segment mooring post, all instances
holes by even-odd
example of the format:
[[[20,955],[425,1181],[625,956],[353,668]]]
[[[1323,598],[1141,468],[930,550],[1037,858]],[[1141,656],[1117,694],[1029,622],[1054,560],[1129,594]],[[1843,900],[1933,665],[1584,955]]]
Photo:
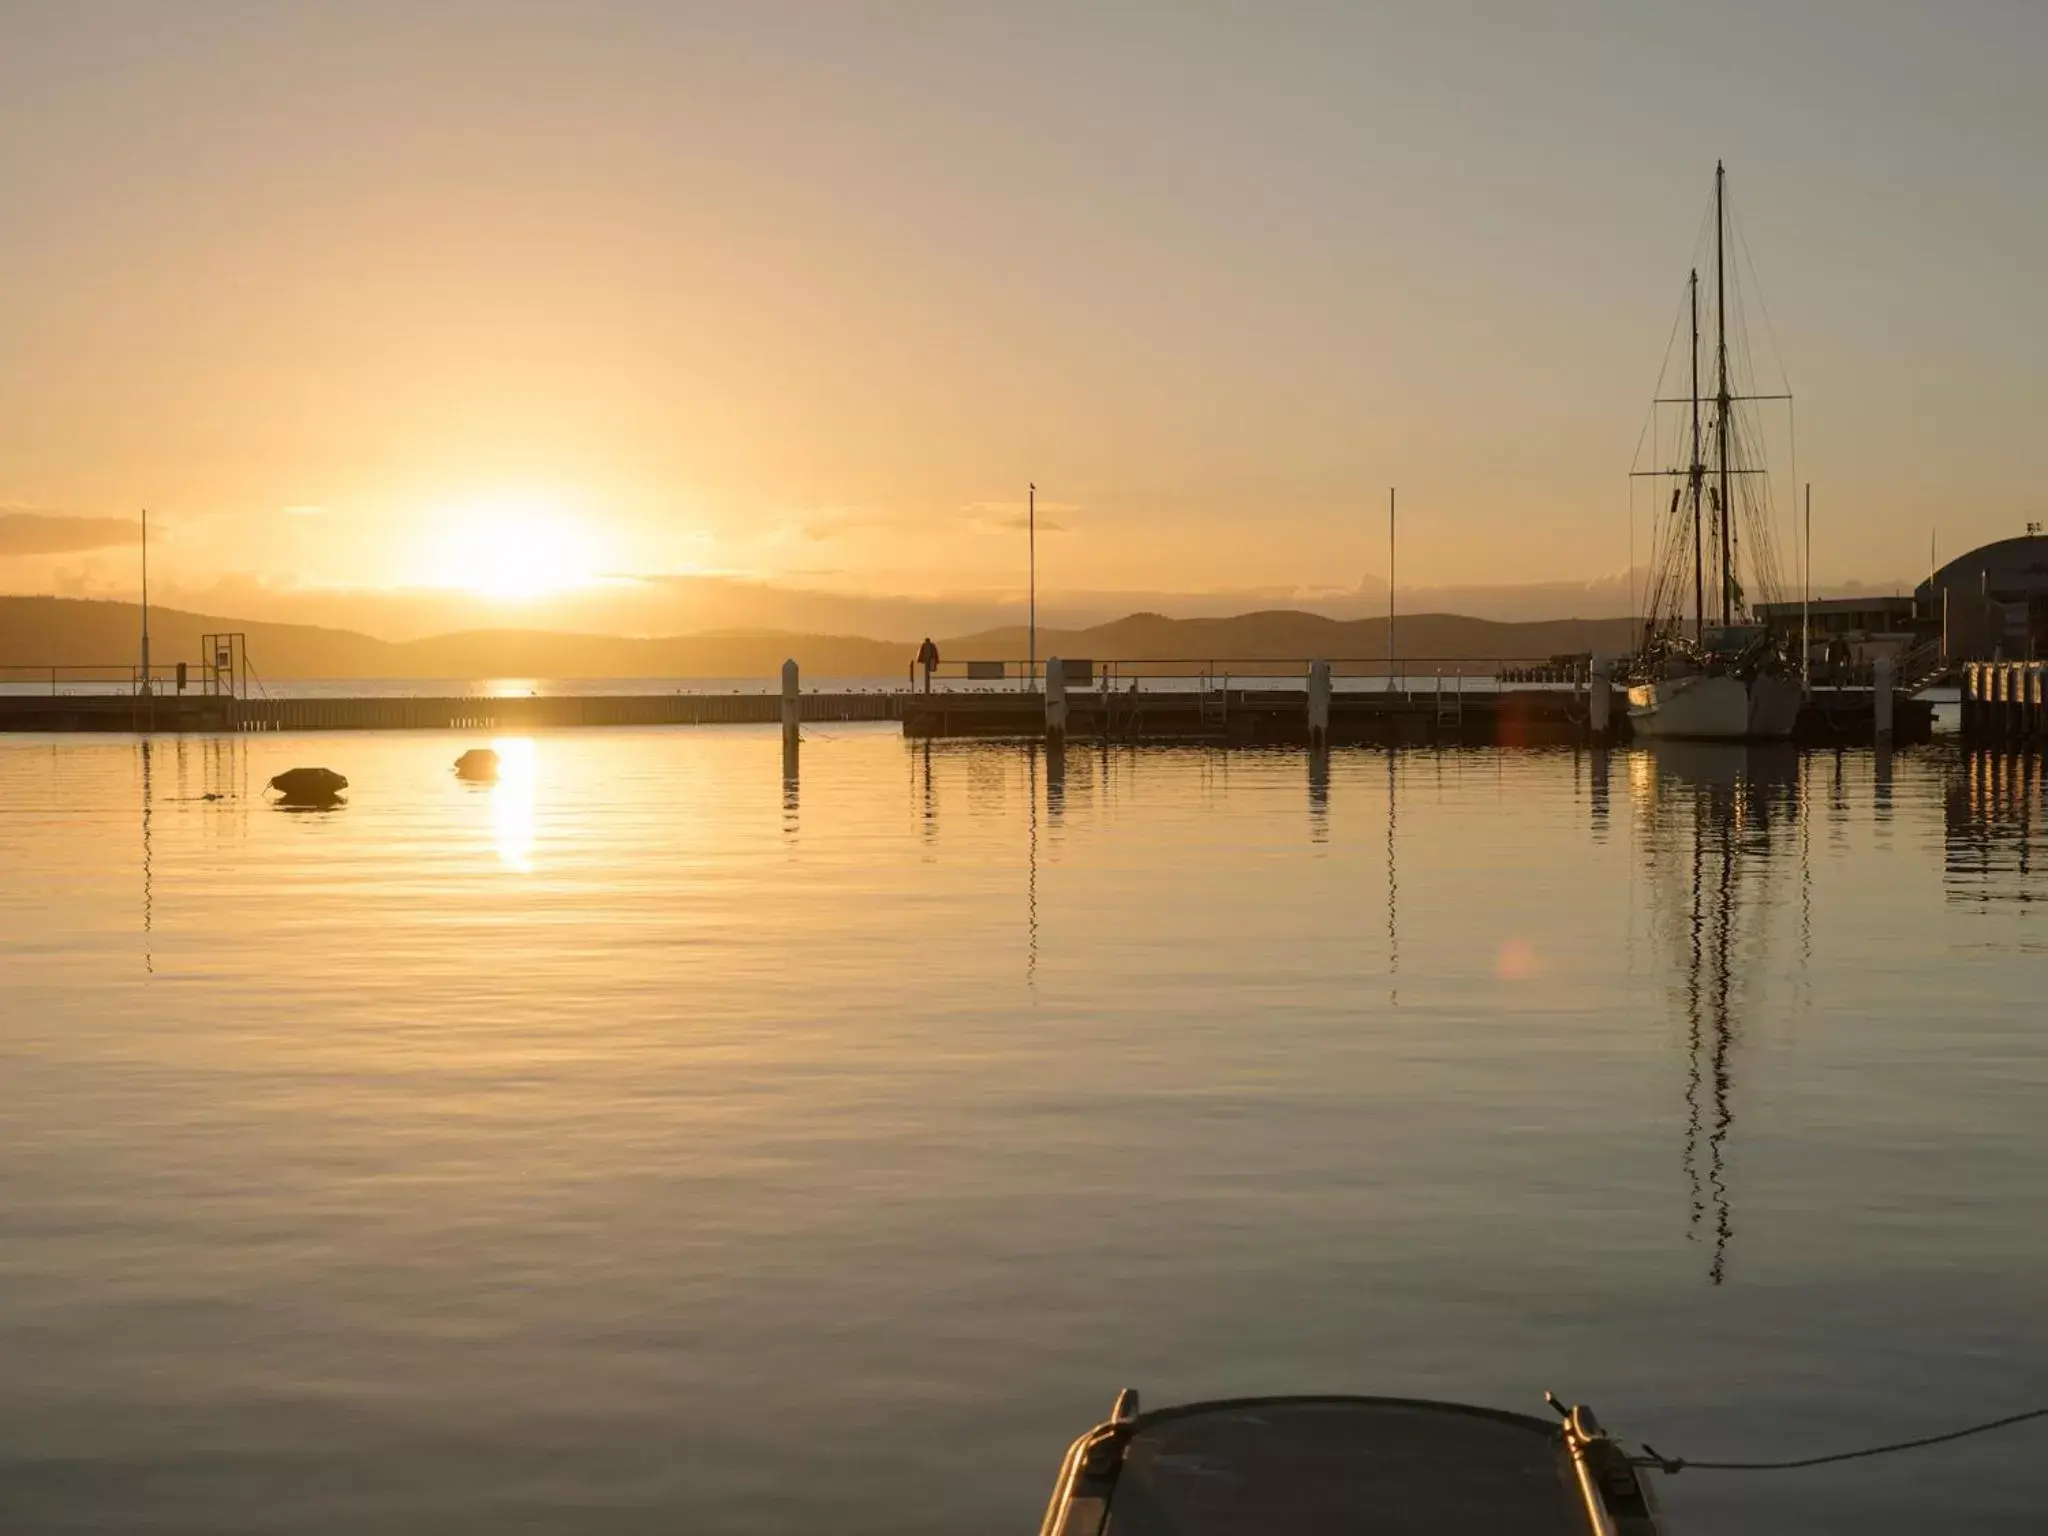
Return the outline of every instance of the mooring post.
[[[1064,664],[1058,657],[1047,659],[1045,667],[1044,698],[1046,736],[1048,743],[1056,747],[1063,744],[1067,729],[1068,709]]]
[[[797,662],[793,658],[784,660],[781,670],[781,723],[785,734],[794,733],[799,726],[799,670]]]
[[[1308,676],[1307,706],[1309,743],[1313,751],[1327,748],[1332,698],[1332,664],[1326,660],[1317,660],[1311,663]]]
[[[1606,655],[1596,653],[1590,658],[1589,681],[1589,724],[1592,737],[1596,742],[1605,742],[1610,738],[1612,697],[1611,688],[1611,661]]]
[[[1879,656],[1873,664],[1873,706],[1875,739],[1887,743],[1892,739],[1894,707],[1893,681],[1894,663],[1890,656]]]

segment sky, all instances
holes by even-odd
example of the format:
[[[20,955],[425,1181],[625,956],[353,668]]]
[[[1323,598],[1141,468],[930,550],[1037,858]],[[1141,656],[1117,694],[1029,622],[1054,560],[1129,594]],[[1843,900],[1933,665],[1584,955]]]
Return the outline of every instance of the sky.
[[[519,612],[570,593],[676,592],[659,625],[692,629],[694,578],[848,596],[1014,601],[1026,587],[1025,486],[1039,485],[1038,583],[1049,603],[1091,592],[1205,601],[1376,593],[1386,574],[1386,487],[1401,487],[1398,580],[1420,586],[1616,582],[1653,514],[1626,479],[1720,157],[1796,405],[1778,467],[1815,484],[1815,579],[1887,585],[1925,573],[1931,536],[1951,554],[2048,515],[2031,441],[2048,404],[2048,216],[2038,162],[2048,135],[2048,5],[2011,3],[1359,3],[1347,5],[622,3],[0,0],[0,590],[116,594],[135,587],[134,517],[150,507],[153,588],[188,598],[450,592]]]

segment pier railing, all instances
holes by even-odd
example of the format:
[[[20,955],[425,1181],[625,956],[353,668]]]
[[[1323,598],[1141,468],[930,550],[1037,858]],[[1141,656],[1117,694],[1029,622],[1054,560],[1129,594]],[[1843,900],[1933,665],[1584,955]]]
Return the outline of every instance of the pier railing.
[[[134,663],[36,665],[0,664],[0,682],[17,692],[29,688],[55,696],[68,692],[113,695],[177,691],[178,669],[175,664],[150,667],[148,674],[149,689],[145,690],[143,668]]]
[[[1313,660],[1328,661],[1337,686],[1395,691],[1430,691],[1439,679],[1450,680],[1469,693],[1544,686],[1583,688],[1590,682],[1590,658],[1408,657],[1335,657],[1311,658],[1237,657],[1185,658],[1060,658],[1068,690],[1218,689],[1236,686],[1304,686]],[[934,688],[1028,691],[1039,687],[1051,658],[1040,658],[1035,667],[1023,658],[942,660],[930,673]],[[925,687],[925,670],[912,663],[907,676],[911,689]]]

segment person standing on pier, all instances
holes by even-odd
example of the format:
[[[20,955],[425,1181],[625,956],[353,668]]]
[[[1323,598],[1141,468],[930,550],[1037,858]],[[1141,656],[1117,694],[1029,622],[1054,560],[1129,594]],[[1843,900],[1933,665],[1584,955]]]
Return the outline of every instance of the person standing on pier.
[[[939,650],[932,638],[928,636],[923,641],[917,654],[917,662],[923,673],[923,691],[927,694],[931,692],[932,675],[940,660]]]

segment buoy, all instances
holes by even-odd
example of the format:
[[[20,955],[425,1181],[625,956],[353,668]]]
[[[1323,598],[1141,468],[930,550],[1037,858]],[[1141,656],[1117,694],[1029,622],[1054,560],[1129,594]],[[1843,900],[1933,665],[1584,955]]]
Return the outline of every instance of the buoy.
[[[269,783],[287,802],[314,803],[334,800],[340,792],[348,787],[348,781],[343,775],[323,767],[298,767],[286,771],[272,778]]]
[[[455,762],[454,771],[459,778],[472,781],[488,781],[497,778],[500,761],[499,755],[490,748],[475,748],[464,752]]]

